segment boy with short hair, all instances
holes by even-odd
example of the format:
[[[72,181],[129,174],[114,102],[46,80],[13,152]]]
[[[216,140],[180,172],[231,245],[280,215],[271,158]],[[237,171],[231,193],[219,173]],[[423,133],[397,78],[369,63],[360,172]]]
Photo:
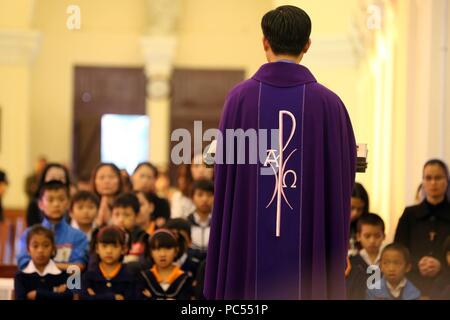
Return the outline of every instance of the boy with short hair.
[[[95,228],[95,220],[97,216],[99,208],[99,198],[93,193],[89,191],[79,191],[73,196],[70,207],[71,226],[81,231],[86,235],[89,242],[91,241],[92,233]]]
[[[392,243],[384,248],[381,255],[380,267],[383,275],[378,288],[368,289],[367,292],[367,300],[418,300],[421,295],[420,291],[406,278],[406,274],[411,270],[411,264],[409,250],[404,246],[397,243]]]
[[[111,221],[112,225],[118,226],[123,230],[128,233],[129,237],[128,243],[130,247],[130,250],[127,256],[125,256],[124,262],[127,263],[133,261],[137,261],[144,253],[144,244],[149,235],[137,224],[136,219],[140,210],[140,204],[137,196],[132,192],[120,194],[116,199],[113,204]]]
[[[69,206],[69,191],[66,185],[60,181],[52,180],[44,184],[40,190],[39,199],[39,208],[44,214],[43,226],[53,231],[55,235],[56,255],[53,259],[59,269],[65,270],[71,265],[75,265],[83,270],[87,262],[88,244],[87,238],[83,232],[72,227],[66,222],[65,214]],[[30,229],[29,227],[23,234],[19,242],[17,260],[19,268],[22,269],[26,267],[31,258],[28,252],[26,243],[27,235]]]
[[[196,250],[202,257],[206,257],[206,254],[208,247],[211,219],[211,215],[214,198],[214,185],[212,181],[208,180],[199,180],[194,182],[192,190],[192,199],[196,208],[195,212],[190,214],[187,219],[191,225],[192,249]]]
[[[375,214],[368,214],[361,216],[358,220],[356,238],[362,248],[359,253],[349,258],[351,267],[350,273],[347,279],[347,293],[348,299],[357,300],[361,300],[365,299],[367,287],[367,280],[371,274],[368,270],[369,266],[378,266],[380,261],[381,251],[382,244],[385,238],[385,227],[384,222],[381,217]]]

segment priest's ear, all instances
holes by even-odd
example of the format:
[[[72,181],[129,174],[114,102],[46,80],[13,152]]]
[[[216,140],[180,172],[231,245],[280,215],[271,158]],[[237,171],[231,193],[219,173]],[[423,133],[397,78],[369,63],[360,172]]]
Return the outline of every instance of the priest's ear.
[[[271,48],[270,44],[268,40],[264,35],[262,39],[262,40],[264,51],[266,51],[267,52],[270,48],[271,50]]]
[[[311,39],[309,38],[307,42],[302,51],[303,54],[307,53],[311,45]]]

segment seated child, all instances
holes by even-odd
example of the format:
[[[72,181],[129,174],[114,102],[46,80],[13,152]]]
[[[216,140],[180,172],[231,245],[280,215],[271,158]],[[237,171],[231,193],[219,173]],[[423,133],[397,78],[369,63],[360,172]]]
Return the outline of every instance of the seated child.
[[[381,255],[380,266],[383,277],[376,283],[377,287],[367,289],[367,300],[416,300],[421,297],[421,293],[406,277],[406,275],[411,269],[410,255],[408,249],[402,245],[397,243],[392,243],[384,248]]]
[[[147,233],[135,222],[140,210],[140,204],[138,199],[134,193],[121,193],[113,203],[111,222],[113,226],[117,226],[129,234],[129,243],[130,250],[124,258],[124,263],[139,261],[144,254],[145,242],[147,241],[148,237]]]
[[[137,280],[136,287],[136,296],[141,299],[164,300],[190,300],[192,297],[192,278],[179,267],[174,264],[175,259],[178,253],[178,243],[175,236],[168,229],[159,229],[154,233],[150,239],[148,255],[150,255],[153,262],[151,269],[142,270]]]
[[[59,181],[53,180],[44,184],[40,191],[39,200],[39,208],[44,214],[44,218],[42,225],[54,232],[56,249],[56,255],[53,259],[60,270],[65,270],[71,265],[77,265],[82,271],[87,263],[88,243],[87,238],[83,232],[72,227],[66,222],[65,213],[69,206],[69,191],[67,186]],[[31,259],[27,249],[26,239],[30,228],[28,228],[23,234],[19,242],[17,259],[19,268],[24,269],[28,264]]]
[[[214,185],[212,181],[208,180],[199,180],[194,182],[193,186],[192,195],[193,202],[196,208],[195,212],[189,215],[187,219],[191,225],[192,249],[196,250],[202,258],[206,257],[209,240],[211,215],[214,197]]]
[[[133,298],[134,290],[133,278],[129,273],[122,261],[123,257],[127,250],[126,245],[125,232],[119,228],[114,226],[104,226],[97,233],[95,239],[95,252],[98,256],[98,263],[94,268],[87,270],[83,276],[82,285],[82,299],[89,300],[127,300]]]
[[[99,200],[97,196],[93,193],[88,191],[79,191],[73,196],[70,207],[71,226],[81,231],[86,235],[89,242],[90,242],[92,237],[92,233],[95,228],[95,224],[94,222],[97,216],[99,207]]]
[[[347,293],[348,299],[357,300],[364,300],[366,296],[367,285],[367,281],[372,272],[368,272],[368,267],[372,265],[379,265],[382,243],[385,238],[385,226],[382,218],[375,214],[368,214],[360,216],[357,223],[356,237],[362,248],[359,253],[349,258],[351,269],[350,273],[347,279]]]
[[[442,269],[440,274],[433,282],[433,283],[430,295],[432,300],[450,300],[450,236],[448,236],[444,243],[444,254],[446,259],[446,265]]]
[[[60,270],[51,258],[55,254],[56,250],[53,232],[50,230],[40,225],[34,225],[27,233],[26,243],[31,259],[23,270],[18,272],[15,277],[14,286],[16,300],[71,300],[73,296],[72,292],[66,287],[67,275]]]
[[[179,240],[180,248],[179,258],[175,262],[176,265],[180,266],[182,270],[188,273],[191,277],[195,279],[198,267],[201,261],[196,255],[196,253],[191,247],[191,228],[190,224],[187,220],[180,218],[171,219],[166,223],[165,228],[170,230]]]

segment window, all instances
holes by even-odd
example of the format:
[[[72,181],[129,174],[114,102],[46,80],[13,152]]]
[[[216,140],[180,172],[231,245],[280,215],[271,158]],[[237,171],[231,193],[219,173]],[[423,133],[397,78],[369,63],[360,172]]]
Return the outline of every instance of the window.
[[[131,174],[139,162],[148,161],[149,149],[149,120],[148,116],[138,115],[125,115],[107,114],[102,116],[101,123],[101,162],[111,162],[115,164],[121,169],[125,169]]]

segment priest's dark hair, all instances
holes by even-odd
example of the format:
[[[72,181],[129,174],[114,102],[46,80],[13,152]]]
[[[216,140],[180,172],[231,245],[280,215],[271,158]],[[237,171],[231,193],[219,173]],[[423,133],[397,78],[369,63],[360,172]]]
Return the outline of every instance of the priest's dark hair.
[[[296,56],[300,55],[310,37],[312,25],[311,20],[307,13],[303,10],[295,6],[288,5],[284,5],[268,12],[262,17],[261,25],[264,36],[268,41],[274,54],[284,54]]]

